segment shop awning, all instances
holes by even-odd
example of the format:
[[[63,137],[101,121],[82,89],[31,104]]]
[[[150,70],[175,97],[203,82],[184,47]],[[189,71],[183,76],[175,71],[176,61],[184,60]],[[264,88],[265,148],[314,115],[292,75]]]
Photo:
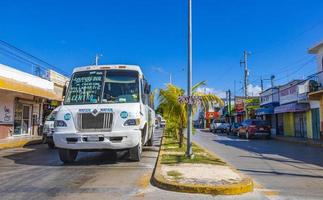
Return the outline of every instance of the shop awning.
[[[311,92],[308,94],[309,98],[309,100],[318,100],[319,101],[323,95],[323,90],[318,90],[320,91]]]
[[[291,104],[282,105],[275,108],[274,111],[275,114],[291,112],[303,112],[309,110],[310,108],[309,104],[305,103],[289,103]]]
[[[0,76],[0,89],[14,92],[22,93],[31,95],[48,99],[53,100],[62,101],[62,98],[55,93],[54,91],[50,90],[42,89],[44,88],[34,86],[27,84],[24,83],[23,80],[21,82],[16,80]]]
[[[268,107],[270,108],[260,108],[256,110],[256,115],[267,115],[274,114],[274,108],[272,107]]]

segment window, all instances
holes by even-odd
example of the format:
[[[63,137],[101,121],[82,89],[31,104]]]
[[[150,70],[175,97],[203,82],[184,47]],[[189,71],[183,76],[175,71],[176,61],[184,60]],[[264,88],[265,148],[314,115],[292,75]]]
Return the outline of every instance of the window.
[[[104,82],[104,89],[102,103],[129,103],[138,102],[139,100],[139,85],[138,72],[134,71],[118,70],[109,70],[106,72],[106,76]]]

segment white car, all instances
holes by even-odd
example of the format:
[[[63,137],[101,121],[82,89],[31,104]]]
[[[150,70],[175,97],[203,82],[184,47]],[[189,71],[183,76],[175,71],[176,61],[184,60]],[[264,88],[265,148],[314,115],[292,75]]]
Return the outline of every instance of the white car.
[[[51,112],[50,115],[48,115],[45,121],[43,128],[43,136],[42,134],[43,139],[43,143],[47,143],[48,147],[50,148],[54,148],[55,146],[53,139],[54,128],[54,124],[55,118],[58,108],[57,108]]]
[[[77,158],[78,151],[125,150],[129,150],[129,158],[134,161],[140,161],[143,145],[152,145],[153,134],[155,125],[154,124],[155,113],[152,108],[149,98],[150,94],[150,86],[145,79],[143,74],[139,66],[129,65],[102,65],[98,66],[90,66],[75,68],[63,103],[57,112],[55,122],[54,143],[59,149],[59,155],[62,162],[67,163],[73,162]]]

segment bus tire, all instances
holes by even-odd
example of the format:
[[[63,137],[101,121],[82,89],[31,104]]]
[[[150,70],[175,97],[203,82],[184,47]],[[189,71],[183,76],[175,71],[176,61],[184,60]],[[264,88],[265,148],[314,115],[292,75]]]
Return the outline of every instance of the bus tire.
[[[129,150],[129,159],[132,161],[137,161],[137,162],[141,160],[142,146],[142,144],[140,140],[139,144],[134,147],[130,149]]]
[[[151,137],[147,142],[147,146],[153,146],[153,135],[151,135]]]
[[[61,161],[66,164],[71,163],[73,163],[75,160],[77,156],[78,152],[77,150],[63,149],[59,149],[59,156]]]

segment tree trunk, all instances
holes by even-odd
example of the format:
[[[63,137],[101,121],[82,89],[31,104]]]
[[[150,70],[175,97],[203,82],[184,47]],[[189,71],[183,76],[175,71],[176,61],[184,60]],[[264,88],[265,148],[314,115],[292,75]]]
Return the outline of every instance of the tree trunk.
[[[183,129],[181,129],[183,128],[179,129],[179,148],[182,148],[183,144],[184,135],[183,134]]]

